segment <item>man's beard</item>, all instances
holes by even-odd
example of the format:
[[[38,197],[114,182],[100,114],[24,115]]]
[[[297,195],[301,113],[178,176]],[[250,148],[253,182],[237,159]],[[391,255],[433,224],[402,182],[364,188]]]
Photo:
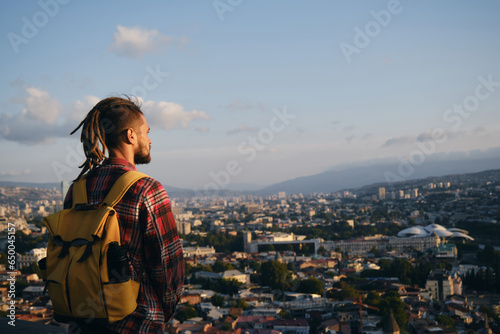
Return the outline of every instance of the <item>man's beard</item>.
[[[151,157],[150,152],[144,144],[143,142],[140,142],[138,152],[136,152],[134,156],[134,160],[135,164],[147,164],[151,161]]]

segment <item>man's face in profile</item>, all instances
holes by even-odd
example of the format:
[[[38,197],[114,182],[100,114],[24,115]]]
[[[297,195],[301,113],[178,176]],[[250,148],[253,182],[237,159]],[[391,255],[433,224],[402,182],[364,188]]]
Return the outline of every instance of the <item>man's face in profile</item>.
[[[151,141],[149,138],[148,134],[150,130],[149,126],[144,116],[141,114],[141,124],[139,128],[138,135],[138,146],[136,151],[134,155],[134,160],[135,164],[148,164],[151,160],[150,150],[151,146]]]

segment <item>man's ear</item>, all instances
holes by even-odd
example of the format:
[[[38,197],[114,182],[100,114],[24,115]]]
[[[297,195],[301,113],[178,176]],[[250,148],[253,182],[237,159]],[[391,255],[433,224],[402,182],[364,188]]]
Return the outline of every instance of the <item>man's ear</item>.
[[[130,144],[135,144],[137,140],[137,135],[133,128],[128,128],[126,132],[126,138],[125,138],[127,143]]]

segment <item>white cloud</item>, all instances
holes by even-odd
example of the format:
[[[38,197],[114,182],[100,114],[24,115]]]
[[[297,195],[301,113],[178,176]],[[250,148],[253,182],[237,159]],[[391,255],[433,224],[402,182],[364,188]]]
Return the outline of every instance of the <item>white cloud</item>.
[[[82,100],[77,100],[77,101],[73,103],[72,109],[69,117],[73,121],[80,122],[85,118],[87,114],[100,100],[97,96],[86,95]]]
[[[60,114],[62,110],[60,103],[56,100],[50,97],[48,93],[39,89],[32,87],[26,87],[25,90],[29,95],[21,99],[24,104],[25,104],[26,108],[22,111],[29,116],[33,117],[45,123],[51,124],[55,123]]]
[[[82,121],[90,110],[101,100],[97,96],[88,95],[71,104],[66,113],[64,113],[58,101],[50,97],[47,92],[33,87],[25,88],[27,95],[13,100],[22,104],[23,108],[16,113],[0,113],[0,139],[31,145],[52,143],[58,137],[68,137],[70,132]],[[179,104],[162,101],[141,101],[142,108],[151,127],[166,129],[181,128],[185,129],[190,127],[192,122],[200,119],[209,120],[210,116],[202,111],[187,111]],[[209,127],[197,127],[198,132],[209,132]]]
[[[421,133],[417,136],[416,140],[420,142],[431,140],[433,140],[433,135],[431,130],[427,130],[427,131]]]
[[[244,132],[254,132],[258,130],[258,128],[254,127],[248,127],[247,125],[241,124],[235,129],[234,129],[227,131],[227,134],[230,135],[239,133]]]
[[[185,111],[182,105],[174,103],[162,101],[157,102],[153,101],[145,101],[142,105],[142,109],[146,116],[150,127],[159,127],[167,130],[175,128],[183,128],[185,129],[190,127],[190,123],[198,119],[209,120],[210,116],[204,112],[195,110],[191,111]]]
[[[250,101],[244,99],[238,98],[236,98],[236,99],[227,105],[226,108],[230,111],[235,112],[233,111],[238,111],[252,109],[254,106],[254,104]]]
[[[0,115],[0,138],[7,140],[31,145],[34,144],[45,144],[50,143],[57,137],[68,133],[67,129],[58,124],[49,124],[31,117],[23,110],[17,114],[11,115],[4,114]]]
[[[403,145],[411,143],[416,139],[414,137],[405,135],[405,136],[394,137],[387,140],[382,146],[382,147],[386,147],[399,145]]]
[[[14,170],[8,171],[0,171],[0,176],[18,176],[31,174],[31,170],[30,169],[26,169],[23,171],[18,170],[12,171]]]
[[[153,52],[160,53],[166,50],[171,45],[175,44],[179,46],[183,46],[189,42],[188,37],[176,38],[169,36],[163,35],[155,29],[149,31],[138,26],[132,27],[127,27],[118,25],[117,30],[114,35],[114,40],[109,50],[121,56],[125,56],[135,58],[142,58],[145,54]]]
[[[50,96],[48,92],[32,87],[23,87],[27,95],[13,100],[23,105],[22,109],[18,112],[14,114],[1,113],[0,118],[0,138],[25,144],[33,144],[48,143],[54,138],[65,132],[63,128],[57,121],[62,113],[62,108],[59,102]]]
[[[460,131],[441,130],[440,132],[436,133],[433,132],[435,131],[428,130],[426,131],[421,133],[417,136],[416,140],[420,142],[429,141],[436,141],[436,138],[446,138],[446,140],[451,140],[453,139],[462,137],[467,136],[467,132],[462,130]]]

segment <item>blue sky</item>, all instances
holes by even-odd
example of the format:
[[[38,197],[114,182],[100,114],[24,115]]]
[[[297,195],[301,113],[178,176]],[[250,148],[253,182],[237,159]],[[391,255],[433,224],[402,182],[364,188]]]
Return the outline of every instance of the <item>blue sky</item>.
[[[262,0],[168,1],[78,1],[74,0],[6,1],[1,3],[0,94],[0,180],[46,182],[72,179],[77,175],[81,149],[77,136],[68,136],[70,132],[99,99],[118,94],[134,94],[143,98],[143,109],[152,129],[152,162],[140,170],[172,186],[202,188],[210,183],[249,183],[266,185],[292,178],[321,172],[333,167],[373,161],[394,161],[414,159],[416,151],[431,147],[421,157],[472,151],[487,155],[500,145],[500,3],[496,1],[266,1]]]

